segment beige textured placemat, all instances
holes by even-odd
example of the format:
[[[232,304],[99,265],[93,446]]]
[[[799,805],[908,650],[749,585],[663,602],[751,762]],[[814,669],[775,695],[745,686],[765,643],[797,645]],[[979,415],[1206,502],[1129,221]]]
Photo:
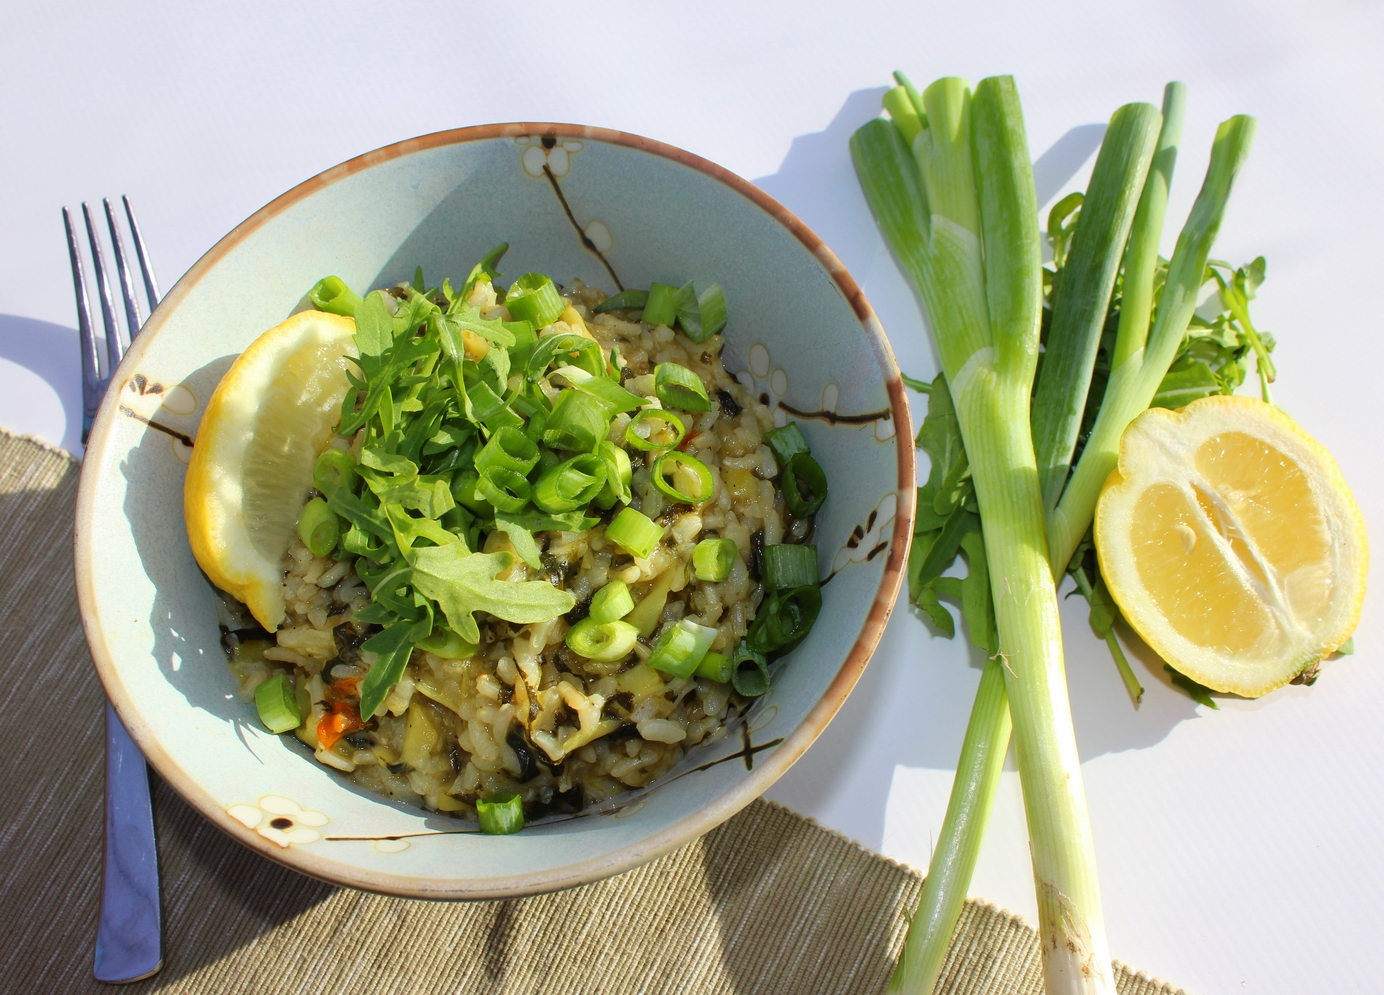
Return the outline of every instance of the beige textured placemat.
[[[882,993],[920,888],[919,875],[776,805],[759,801],[733,820],[680,851],[614,879],[553,895],[499,902],[437,903],[389,898],[324,885],[264,860],[220,833],[159,781],[155,794],[165,925],[165,967],[159,975],[126,990],[193,995],[320,993],[686,993]],[[101,862],[102,696],[82,638],[73,589],[71,539],[77,465],[68,455],[0,432],[0,676],[7,704],[0,743],[0,992],[110,992],[90,978]],[[1035,935],[1021,920],[991,906],[972,902],[965,911],[938,991],[953,995],[1041,992],[1041,971]],[[1179,990],[1119,967],[1117,984],[1122,995],[1180,995]]]

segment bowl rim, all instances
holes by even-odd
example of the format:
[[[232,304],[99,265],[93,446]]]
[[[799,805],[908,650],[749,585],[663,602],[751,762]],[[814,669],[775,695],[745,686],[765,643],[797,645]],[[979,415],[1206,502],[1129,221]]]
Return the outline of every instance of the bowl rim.
[[[134,372],[165,320],[211,269],[250,235],[300,200],[375,165],[433,148],[521,136],[592,141],[647,152],[697,170],[742,195],[779,222],[813,254],[848,301],[887,376],[885,384],[895,428],[898,502],[887,559],[872,603],[856,639],[827,689],[798,726],[743,779],[701,809],[646,838],[614,852],[542,871],[498,879],[428,879],[364,869],[299,847],[281,848],[244,827],[163,749],[139,714],[120,676],[100,623],[91,568],[95,541],[96,472],[91,469],[102,460],[84,460],[78,488],[74,542],[76,584],[83,629],[101,682],[120,719],[153,768],[208,821],[260,855],[327,883],[403,897],[449,900],[485,900],[525,897],[587,884],[627,871],[668,853],[718,826],[762,795],[811,745],[843,704],[875,650],[892,610],[899,590],[912,537],[916,483],[912,423],[901,374],[881,324],[857,284],[831,250],[803,222],[761,189],[713,162],[666,143],[622,131],[565,123],[511,122],[450,129],[400,141],[359,155],[303,181],[262,207],[220,239],[177,282],[154,311],[111,379],[117,385]],[[86,453],[103,454],[110,441],[121,391],[108,390],[92,426]]]

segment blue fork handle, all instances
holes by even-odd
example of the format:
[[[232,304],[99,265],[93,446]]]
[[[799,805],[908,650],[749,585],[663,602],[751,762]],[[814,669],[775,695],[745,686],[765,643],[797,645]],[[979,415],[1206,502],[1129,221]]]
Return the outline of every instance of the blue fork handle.
[[[144,759],[110,704],[106,705],[106,797],[103,887],[93,975],[98,981],[115,984],[133,982],[154,975],[162,966],[159,878],[148,770]]]

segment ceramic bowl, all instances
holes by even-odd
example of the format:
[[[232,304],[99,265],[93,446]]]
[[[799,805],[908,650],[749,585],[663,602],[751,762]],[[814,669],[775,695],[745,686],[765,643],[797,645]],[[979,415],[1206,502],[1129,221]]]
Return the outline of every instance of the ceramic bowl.
[[[523,896],[598,880],[664,854],[714,827],[756,798],[806,750],[844,701],[870,657],[896,598],[911,532],[914,486],[912,432],[900,377],[884,334],[861,292],[829,250],[797,219],[754,186],[697,156],[628,134],[572,125],[509,124],[455,130],[405,141],[348,161],[286,192],[224,237],[179,281],[150,319],[119,369],[95,423],[83,465],[77,519],[76,566],[83,620],[96,667],[120,716],[156,771],[216,825],[269,858],[329,882],[404,896],[471,899]],[[482,836],[471,825],[365,792],[315,761],[295,739],[266,733],[251,703],[238,696],[221,647],[213,592],[193,560],[183,524],[182,481],[202,410],[230,361],[261,333],[301,307],[305,291],[322,275],[337,274],[355,288],[376,288],[409,279],[419,264],[428,275],[464,277],[476,259],[502,240],[511,246],[502,266],[511,276],[536,270],[614,290],[660,282],[720,283],[729,306],[725,361],[777,414],[798,420],[830,480],[830,497],[817,521],[825,606],[808,639],[778,668],[772,688],[718,742],[699,746],[655,786],[593,812],[527,828],[512,837]]]

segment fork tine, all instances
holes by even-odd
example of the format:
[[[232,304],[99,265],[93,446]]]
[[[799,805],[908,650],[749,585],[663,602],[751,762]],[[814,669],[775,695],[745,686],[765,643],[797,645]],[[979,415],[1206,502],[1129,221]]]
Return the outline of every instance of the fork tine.
[[[83,396],[83,415],[82,442],[85,443],[100,400],[99,358],[91,324],[90,309],[83,265],[76,234],[70,213],[65,206],[62,211],[71,264],[78,317]]]
[[[129,198],[122,194],[122,200],[131,231],[149,305],[151,311],[158,306],[160,295],[142,235]]]
[[[103,254],[89,206],[83,201],[82,208],[92,254],[93,266],[97,281],[105,334],[108,363],[103,380],[109,380],[123,355],[124,350],[105,267]]]
[[[127,329],[131,342],[143,323],[138,301],[121,234],[112,208],[108,198],[103,198],[102,202],[107,221],[114,253],[124,306]]]

